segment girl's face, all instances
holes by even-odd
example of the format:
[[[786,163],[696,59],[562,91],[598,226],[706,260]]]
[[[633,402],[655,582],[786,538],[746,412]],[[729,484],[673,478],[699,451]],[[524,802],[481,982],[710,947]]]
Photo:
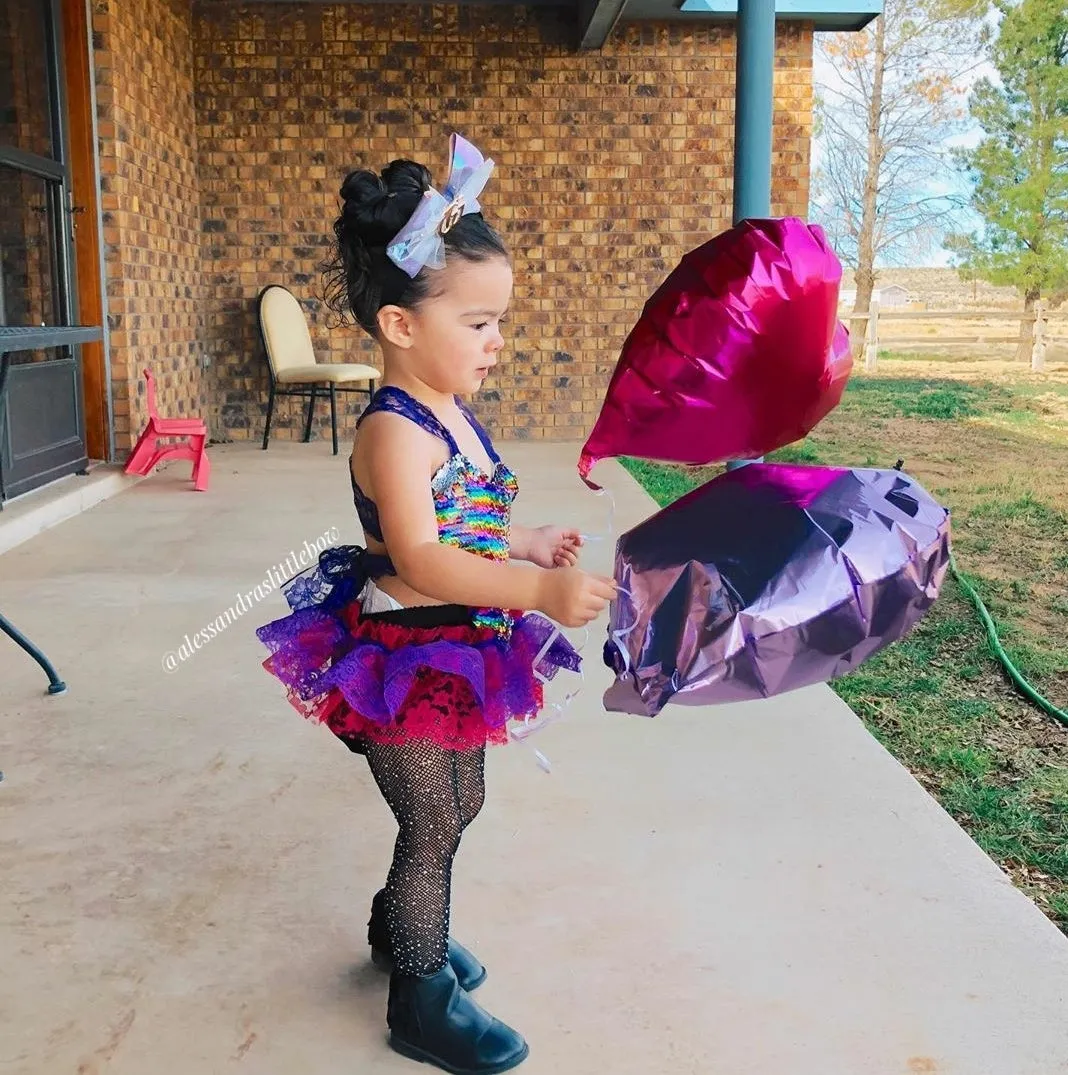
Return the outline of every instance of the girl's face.
[[[484,261],[474,262],[455,257],[435,280],[437,292],[410,312],[411,345],[406,356],[411,371],[430,387],[445,394],[469,395],[477,391],[497,361],[504,344],[501,327],[511,299],[513,280],[512,270],[506,259],[496,256]]]

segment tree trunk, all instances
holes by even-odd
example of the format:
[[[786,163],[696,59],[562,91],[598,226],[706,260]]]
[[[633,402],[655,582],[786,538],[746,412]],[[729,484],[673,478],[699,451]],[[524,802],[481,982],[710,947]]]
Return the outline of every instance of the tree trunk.
[[[860,231],[858,237],[858,256],[855,277],[856,295],[853,313],[868,313],[874,287],[875,231],[877,222],[878,198],[883,150],[881,123],[883,116],[883,90],[886,60],[885,17],[881,16],[875,20],[875,34],[871,96],[869,101],[867,117],[867,154]],[[855,358],[859,358],[864,347],[863,333],[857,331],[857,326],[863,327],[864,321],[854,321],[852,339]]]
[[[1017,361],[1030,363],[1033,339],[1033,325],[1027,321],[1020,321],[1020,332],[1015,359]],[[1026,314],[1033,311],[1036,301],[1042,296],[1039,288],[1029,288],[1025,293],[1025,303],[1024,310]]]

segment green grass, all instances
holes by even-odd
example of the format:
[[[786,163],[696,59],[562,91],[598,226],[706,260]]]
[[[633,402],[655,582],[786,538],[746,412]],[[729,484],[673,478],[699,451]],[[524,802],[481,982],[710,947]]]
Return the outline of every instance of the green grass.
[[[1061,896],[1068,901],[1068,764],[1005,733],[1006,718],[1022,704],[1009,696],[991,660],[985,636],[953,580],[949,580],[937,605],[908,638],[884,651],[833,686],[883,744],[916,773],[983,849],[1011,869],[1037,870],[1051,878]],[[1049,903],[1046,910],[1068,933],[1068,918]],[[1036,711],[1030,719],[1041,721]]]
[[[668,467],[642,460],[627,457],[620,460],[623,464],[648,493],[662,506],[671,503],[714,476],[721,468],[698,468]]]
[[[807,441],[803,441],[798,444],[785,447],[768,456],[768,461],[795,464],[819,465],[824,462],[818,449]]]
[[[1068,517],[1064,512],[1029,494],[1016,496],[1011,486],[1004,486],[995,491],[1000,494],[1000,498],[984,499],[973,505],[970,511],[971,517],[976,520],[1005,521],[1019,521],[1036,534],[1054,537],[1068,538]]]
[[[1068,444],[1036,438],[1035,386],[883,376],[853,378],[840,405],[806,440],[772,454],[771,461],[816,465],[891,466],[903,456],[907,470],[952,509],[957,562],[994,617],[1006,651],[1025,677],[1062,709],[1068,707]],[[908,767],[975,839],[1068,934],[1068,729],[1025,700],[1012,686],[996,659],[975,609],[950,575],[938,601],[913,632],[832,685],[884,745]],[[678,468],[625,459],[624,464],[661,506],[721,472],[719,468]]]
[[[869,378],[850,380],[842,404],[846,411],[860,411],[885,417],[913,417],[942,421],[954,421],[962,418],[1009,413],[1019,408],[1020,402],[1006,387],[990,383],[972,383],[941,379],[895,378]]]

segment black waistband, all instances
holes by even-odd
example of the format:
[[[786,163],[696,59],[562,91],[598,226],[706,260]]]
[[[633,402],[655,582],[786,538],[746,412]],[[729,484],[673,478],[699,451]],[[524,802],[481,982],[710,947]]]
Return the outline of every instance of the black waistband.
[[[456,604],[416,606],[365,614],[360,618],[397,626],[428,629],[447,627],[473,626],[473,610],[468,606]]]

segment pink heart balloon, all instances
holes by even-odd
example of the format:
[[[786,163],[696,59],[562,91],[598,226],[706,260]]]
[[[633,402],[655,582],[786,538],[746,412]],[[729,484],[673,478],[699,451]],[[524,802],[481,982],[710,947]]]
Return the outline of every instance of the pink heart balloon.
[[[758,457],[806,436],[839,403],[852,368],[848,332],[836,317],[842,266],[820,227],[793,218],[744,221],[687,254],[650,299],[624,345],[597,422],[582,451],[578,471],[590,488],[589,472],[599,459],[622,455],[695,465]]]

